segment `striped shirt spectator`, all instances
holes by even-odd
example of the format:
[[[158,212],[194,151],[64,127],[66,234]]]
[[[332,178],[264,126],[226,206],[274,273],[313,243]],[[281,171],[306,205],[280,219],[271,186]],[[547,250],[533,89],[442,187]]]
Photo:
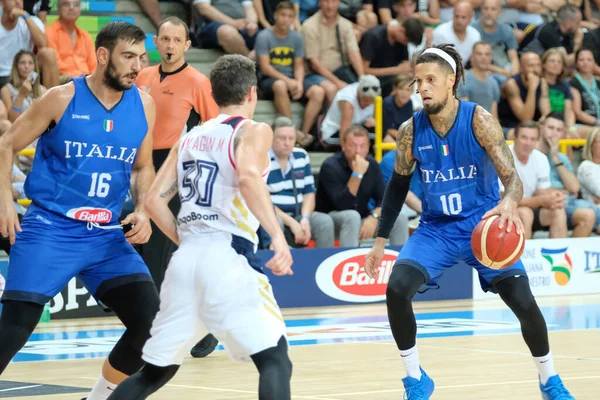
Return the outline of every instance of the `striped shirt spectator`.
[[[296,129],[293,121],[285,117],[278,117],[273,128],[273,144],[269,154],[271,162],[271,170],[267,182],[276,213],[289,244],[296,247],[305,247],[313,237],[317,247],[333,247],[334,233],[333,222],[330,215],[314,212],[315,204],[315,187],[308,154],[305,150],[293,147],[296,140]]]

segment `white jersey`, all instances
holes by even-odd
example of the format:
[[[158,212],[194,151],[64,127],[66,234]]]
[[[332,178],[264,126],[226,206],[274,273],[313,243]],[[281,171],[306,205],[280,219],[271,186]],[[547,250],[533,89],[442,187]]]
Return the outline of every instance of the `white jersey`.
[[[181,207],[177,220],[179,239],[183,240],[186,236],[200,233],[225,232],[248,240],[256,245],[258,241],[257,230],[259,226],[258,220],[249,210],[240,192],[234,152],[234,137],[238,130],[248,119],[221,114],[217,117],[195,127],[182,137],[180,144],[177,169],[179,194],[181,202]],[[267,168],[265,179],[268,174]]]

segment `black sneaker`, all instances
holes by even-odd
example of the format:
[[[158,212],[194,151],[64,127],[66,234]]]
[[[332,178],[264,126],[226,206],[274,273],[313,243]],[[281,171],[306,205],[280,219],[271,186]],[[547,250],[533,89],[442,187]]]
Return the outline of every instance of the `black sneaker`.
[[[206,357],[214,351],[218,344],[218,340],[211,334],[209,334],[206,336],[191,349],[190,353],[192,357],[197,358],[202,358]]]

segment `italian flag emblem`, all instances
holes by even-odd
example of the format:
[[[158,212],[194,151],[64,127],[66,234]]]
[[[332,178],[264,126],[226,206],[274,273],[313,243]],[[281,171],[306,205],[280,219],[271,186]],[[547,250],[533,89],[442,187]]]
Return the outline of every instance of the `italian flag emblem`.
[[[449,149],[448,145],[441,145],[441,154],[445,156],[449,155]]]
[[[112,131],[114,127],[114,123],[113,120],[104,120],[103,127],[106,132],[110,132]]]

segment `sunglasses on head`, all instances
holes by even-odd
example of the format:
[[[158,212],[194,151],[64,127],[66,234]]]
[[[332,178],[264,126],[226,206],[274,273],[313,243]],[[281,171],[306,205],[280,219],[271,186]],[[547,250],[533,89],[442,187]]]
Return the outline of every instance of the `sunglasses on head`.
[[[363,92],[368,92],[370,90],[374,90],[372,91],[378,92],[380,89],[380,87],[376,86],[367,86],[362,88]]]

